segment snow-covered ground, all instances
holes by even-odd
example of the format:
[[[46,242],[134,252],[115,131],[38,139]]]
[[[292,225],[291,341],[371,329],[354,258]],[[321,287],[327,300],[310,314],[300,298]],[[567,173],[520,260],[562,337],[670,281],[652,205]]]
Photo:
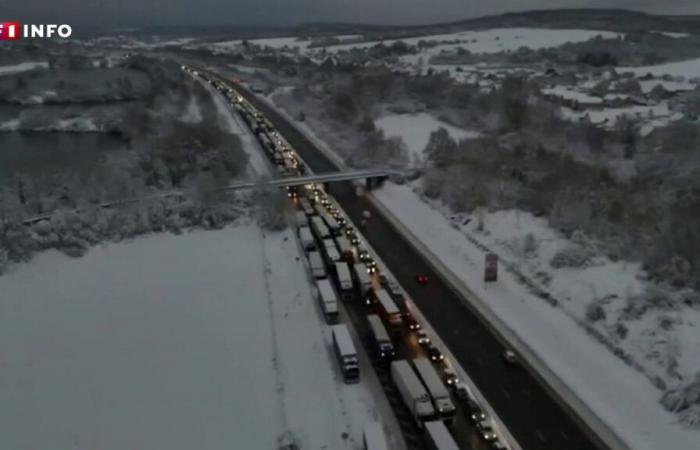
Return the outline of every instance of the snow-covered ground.
[[[454,50],[461,47],[473,53],[495,53],[503,51],[513,51],[523,47],[535,49],[555,47],[568,43],[584,42],[597,36],[608,38],[614,38],[621,35],[612,32],[591,30],[565,29],[560,30],[532,28],[496,28],[482,31],[465,31],[452,33],[420,36],[402,39],[381,41],[386,45],[390,45],[400,40],[410,45],[416,45],[421,41],[439,44],[431,48],[425,50],[419,55],[411,58],[428,57],[441,52]],[[376,45],[379,41],[361,43],[343,44],[329,47],[328,50],[341,50],[355,48],[365,48]]]
[[[219,231],[194,231],[180,235],[160,234],[91,249],[83,258],[73,259],[48,251],[0,279],[0,448],[173,449],[274,449],[280,436],[289,430],[303,448],[360,448],[362,426],[368,420],[392,424],[384,415],[386,400],[374,395],[381,390],[371,376],[364,376],[361,385],[343,385],[331,353],[329,333],[312,296],[305,267],[296,260],[299,251],[291,231],[264,235],[257,226],[245,222]]]
[[[18,73],[27,71],[39,68],[48,68],[48,62],[24,62],[14,65],[0,66],[0,76],[3,75]]]
[[[700,437],[697,431],[681,429],[673,415],[665,411],[658,402],[660,393],[641,372],[626,364],[582,328],[587,305],[598,300],[608,316],[592,328],[606,336],[620,323],[627,327],[627,337],[616,343],[650,373],[670,378],[663,367],[669,351],[678,356],[678,370],[690,377],[700,369],[700,359],[696,351],[700,346],[700,335],[693,329],[700,321],[700,313],[691,309],[673,312],[651,311],[637,319],[624,318],[624,309],[645,287],[636,277],[640,272],[638,265],[598,258],[586,269],[553,269],[548,265],[552,255],[571,243],[546,226],[544,221],[518,211],[503,211],[483,216],[486,233],[476,232],[477,218],[462,226],[465,216],[451,222],[440,209],[424,202],[407,186],[388,184],[374,194],[394,215],[429,247],[431,251],[483,300],[483,304],[490,309],[521,339],[605,422],[609,424],[633,449],[656,450],[664,448],[695,448]],[[467,239],[467,234],[489,247],[524,273],[542,281],[549,279],[546,289],[563,302],[556,307],[533,295],[509,273],[502,269],[498,283],[487,286],[482,281],[484,252]],[[523,254],[525,236],[532,234],[537,245],[534,254]],[[659,327],[659,320],[670,320],[673,324],[667,332]]]
[[[446,129],[453,139],[458,141],[464,139],[478,137],[478,132],[461,129],[441,121],[426,113],[420,113],[416,114],[391,114],[380,117],[375,123],[378,128],[382,129],[387,137],[397,136],[402,138],[413,161],[420,161],[424,159],[423,152],[429,140],[431,133],[442,127]]]
[[[650,74],[657,77],[668,75],[685,80],[692,80],[700,78],[700,58],[677,62],[656,65],[636,67],[625,67],[615,69],[619,73],[624,73],[629,72],[633,73],[637,76],[642,77]]]
[[[613,128],[621,117],[625,117],[636,119],[651,125],[663,126],[672,121],[677,120],[683,117],[681,113],[675,114],[670,111],[667,103],[663,102],[656,105],[645,106],[641,105],[636,105],[624,107],[611,108],[595,108],[579,111],[575,111],[565,107],[560,108],[563,118],[573,121],[579,121],[587,117],[590,122],[594,124],[602,125],[609,128]]]

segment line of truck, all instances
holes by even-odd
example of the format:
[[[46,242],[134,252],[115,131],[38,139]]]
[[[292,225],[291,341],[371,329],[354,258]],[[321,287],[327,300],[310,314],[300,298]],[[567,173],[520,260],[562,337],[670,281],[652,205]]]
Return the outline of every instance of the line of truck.
[[[372,331],[374,351],[391,366],[391,380],[419,426],[424,429],[424,438],[430,449],[451,450],[458,448],[446,427],[453,423],[456,408],[443,381],[451,387],[456,398],[476,419],[478,433],[496,449],[505,449],[490,426],[490,422],[465,386],[457,378],[440,351],[435,347],[412,315],[402,290],[393,278],[382,273],[368,250],[364,248],[357,232],[321,188],[313,184],[286,189],[298,209],[294,216],[294,222],[298,229],[299,241],[309,260],[309,267],[316,282],[319,304],[333,336],[333,348],[345,382],[350,383],[359,381],[359,369],[355,348],[346,325],[338,323],[338,301],[356,301],[369,307],[366,319]],[[229,87],[222,90],[229,97],[238,111],[250,118],[246,122],[258,138],[281,175],[299,175],[307,171],[304,163],[274,129],[267,119]],[[429,358],[442,370],[442,381],[435,367],[425,358],[392,361],[396,356],[396,349],[393,339],[403,339],[404,329],[417,334],[418,343],[426,347]],[[394,369],[396,363],[400,363],[400,369]]]

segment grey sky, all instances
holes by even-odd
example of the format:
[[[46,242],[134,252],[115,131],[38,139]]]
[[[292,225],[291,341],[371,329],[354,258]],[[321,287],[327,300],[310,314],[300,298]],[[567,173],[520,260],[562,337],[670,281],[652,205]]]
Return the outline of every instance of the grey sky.
[[[3,20],[44,21],[78,24],[88,23],[100,26],[158,24],[293,24],[312,21],[328,21],[396,24],[412,24],[448,21],[518,10],[557,8],[621,8],[668,14],[700,14],[700,0],[449,0],[1,0]]]

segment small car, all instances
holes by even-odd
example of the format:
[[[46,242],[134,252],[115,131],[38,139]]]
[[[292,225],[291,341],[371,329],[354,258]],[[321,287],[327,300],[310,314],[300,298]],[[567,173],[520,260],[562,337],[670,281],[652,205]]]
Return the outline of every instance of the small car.
[[[468,386],[463,382],[459,381],[453,385],[455,395],[458,401],[462,403],[468,404],[469,408],[469,402],[475,402],[474,396]]]
[[[416,282],[420,285],[427,285],[428,283],[428,278],[427,276],[422,274],[418,274],[417,276],[416,274]]]
[[[423,346],[427,346],[430,345],[431,341],[430,337],[429,337],[425,331],[421,329],[417,331],[417,340],[419,344]]]
[[[481,408],[478,404],[471,408],[470,409],[470,418],[473,422],[477,424],[487,419],[487,415],[486,414]]]
[[[417,331],[421,329],[421,326],[419,322],[417,322],[413,315],[407,312],[404,316],[403,321],[404,323],[410,331]]]
[[[444,361],[444,356],[440,350],[438,348],[431,344],[428,349],[428,354],[432,362],[440,362]]]
[[[455,386],[459,381],[459,379],[455,371],[450,367],[445,367],[443,370],[443,380],[448,386],[449,387],[455,387]]]
[[[518,360],[516,354],[511,350],[505,350],[503,356],[506,362],[510,364],[516,364]]]
[[[491,424],[489,420],[483,420],[478,422],[476,427],[480,435],[485,441],[490,442],[497,441],[498,437]]]
[[[508,450],[508,447],[499,440],[497,439],[491,443],[490,448],[492,450]]]

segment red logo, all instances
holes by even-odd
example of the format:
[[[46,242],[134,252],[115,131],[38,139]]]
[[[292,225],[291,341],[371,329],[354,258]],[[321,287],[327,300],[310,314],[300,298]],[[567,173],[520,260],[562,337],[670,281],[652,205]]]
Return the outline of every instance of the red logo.
[[[20,39],[21,31],[21,26],[19,22],[0,22],[0,40],[16,40]]]

